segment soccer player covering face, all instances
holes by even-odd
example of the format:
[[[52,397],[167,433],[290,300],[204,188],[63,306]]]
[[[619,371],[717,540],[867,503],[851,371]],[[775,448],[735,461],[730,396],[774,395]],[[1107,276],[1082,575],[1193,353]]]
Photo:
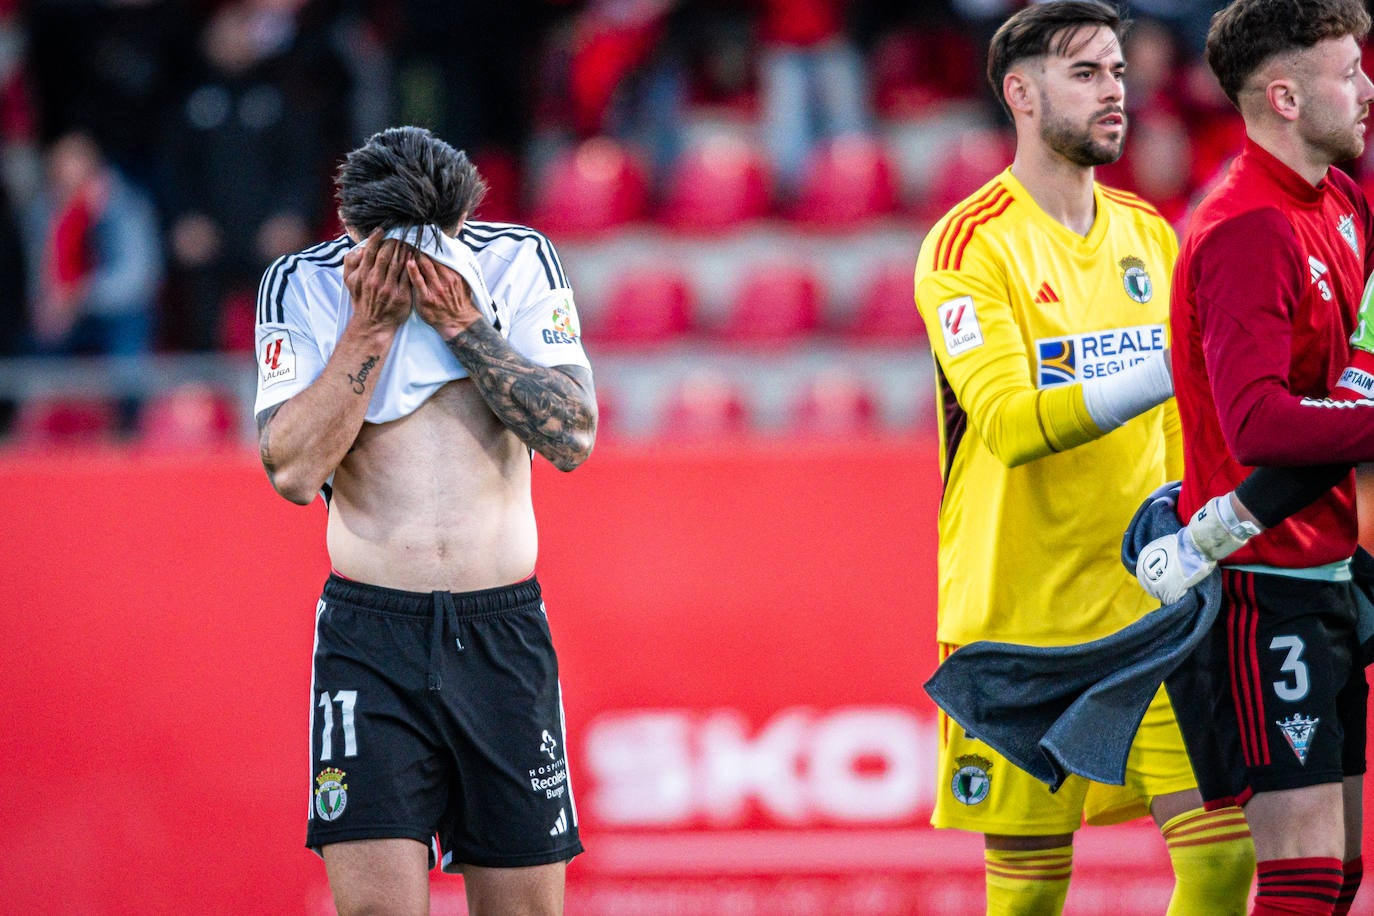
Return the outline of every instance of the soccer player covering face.
[[[328,507],[327,539],[332,568],[316,613],[307,845],[322,855],[338,912],[420,914],[429,910],[428,870],[435,865],[463,874],[470,913],[561,913],[565,864],[580,851],[556,660],[536,578],[536,532],[530,492],[533,451],[569,471],[591,451],[598,414],[570,290],[550,241],[530,228],[468,219],[485,187],[465,155],[420,128],[397,128],[377,134],[347,157],[337,177],[340,214],[348,235],[276,261],[260,285],[257,340],[259,447],[272,484],[287,499],[304,505],[323,491]]]
[[[1374,216],[1356,183],[1332,165],[1361,155],[1374,87],[1361,68],[1361,46],[1371,22],[1363,4],[1354,0],[1237,0],[1214,17],[1207,43],[1207,60],[1246,124],[1247,142],[1222,183],[1202,201],[1190,220],[1175,276],[1172,316],[1174,374],[1185,436],[1185,467],[1179,512],[1191,522],[1138,570],[1143,584],[1165,601],[1222,562],[1224,604],[1214,631],[1182,673],[1196,678],[1194,700],[1180,719],[1206,800],[1242,802],[1260,863],[1254,913],[1346,913],[1361,880],[1361,802],[1368,688],[1356,640],[1356,610],[1348,565],[1358,536],[1352,462],[1374,460],[1374,384],[1368,277],[1374,252]],[[1310,466],[1310,479],[1336,482],[1305,509],[1266,517],[1257,507],[1274,494],[1254,487],[1256,465]],[[1287,489],[1302,485],[1291,469]],[[1247,506],[1264,525],[1249,524]]]
[[[1157,607],[1119,562],[1119,536],[1144,493],[1180,475],[1178,420],[1171,398],[1166,321],[1177,242],[1170,227],[1146,201],[1094,182],[1094,168],[1120,157],[1127,130],[1120,21],[1114,7],[1094,0],[1028,6],[1008,19],[991,40],[989,80],[1016,127],[1016,155],[1008,168],[935,224],[922,243],[916,271],[915,301],[928,327],[937,364],[944,490],[939,517],[939,648],[942,659],[962,644],[987,639],[1046,646],[1073,644],[1107,635]],[[1074,834],[1084,821],[1104,825],[1151,814],[1163,833],[1177,878],[1169,913],[1237,913],[1243,911],[1253,870],[1253,850],[1238,808],[1204,811],[1171,706],[1162,690],[1151,705],[1131,750],[1125,786],[1094,784],[1072,775],[1056,794],[942,715],[935,826],[983,833],[989,913],[1058,913],[1068,893]]]

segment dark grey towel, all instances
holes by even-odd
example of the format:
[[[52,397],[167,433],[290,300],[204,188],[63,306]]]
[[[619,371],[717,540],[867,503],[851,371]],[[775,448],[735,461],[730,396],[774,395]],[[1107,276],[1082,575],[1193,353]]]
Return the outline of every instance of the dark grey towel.
[[[1357,636],[1361,644],[1362,663],[1367,666],[1374,662],[1374,557],[1361,547],[1357,547],[1352,560],[1352,576],[1355,586],[1357,605]]]
[[[1181,599],[1110,635],[1088,643],[1058,647],[1039,647],[984,641],[970,643],[951,654],[924,686],[927,693],[955,722],[1027,772],[1057,791],[1070,772],[1101,783],[1123,784],[1128,751],[1149,704],[1163,681],[1183,660],[1212,625],[1221,601],[1220,575],[1214,572]],[[1122,561],[1133,574],[1139,551],[1154,538],[1180,530],[1175,508],[1180,486],[1176,481],[1154,492],[1135,513],[1122,541]]]

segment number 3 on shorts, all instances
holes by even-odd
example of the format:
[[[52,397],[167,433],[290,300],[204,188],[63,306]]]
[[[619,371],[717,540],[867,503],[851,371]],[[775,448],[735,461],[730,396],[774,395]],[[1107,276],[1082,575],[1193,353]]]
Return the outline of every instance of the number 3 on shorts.
[[[1274,637],[1268,648],[1275,651],[1287,651],[1280,671],[1292,675],[1292,683],[1282,680],[1273,681],[1273,685],[1276,696],[1285,702],[1296,702],[1302,699],[1308,694],[1310,687],[1307,664],[1300,660],[1306,646],[1300,637],[1292,635]]]
[[[317,706],[322,710],[322,721],[320,761],[329,761],[332,757],[332,746],[334,723],[333,703],[337,703],[340,708],[341,723],[344,734],[344,758],[357,756],[357,743],[355,727],[355,709],[357,698],[357,690],[342,690],[335,693],[332,703],[327,691],[320,694]]]

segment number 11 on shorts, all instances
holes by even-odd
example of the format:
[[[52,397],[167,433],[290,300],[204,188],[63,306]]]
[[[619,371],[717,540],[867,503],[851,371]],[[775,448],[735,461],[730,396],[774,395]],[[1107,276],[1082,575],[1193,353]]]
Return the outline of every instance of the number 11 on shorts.
[[[317,706],[322,710],[321,747],[319,761],[331,760],[334,723],[333,703],[337,703],[340,708],[340,718],[344,736],[344,758],[357,756],[357,744],[355,726],[355,709],[357,697],[357,690],[341,690],[334,694],[332,702],[328,692],[321,692]]]

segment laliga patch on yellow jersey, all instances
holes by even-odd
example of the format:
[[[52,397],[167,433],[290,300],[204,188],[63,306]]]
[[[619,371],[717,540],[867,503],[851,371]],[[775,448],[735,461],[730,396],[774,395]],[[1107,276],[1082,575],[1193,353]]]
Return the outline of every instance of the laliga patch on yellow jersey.
[[[1166,349],[1165,325],[1158,324],[1105,330],[1037,340],[1037,387],[1044,388],[1107,376],[1140,362],[1153,353]]]
[[[982,345],[984,341],[976,314],[972,297],[966,295],[958,297],[939,306],[938,313],[948,355],[954,356]]]

